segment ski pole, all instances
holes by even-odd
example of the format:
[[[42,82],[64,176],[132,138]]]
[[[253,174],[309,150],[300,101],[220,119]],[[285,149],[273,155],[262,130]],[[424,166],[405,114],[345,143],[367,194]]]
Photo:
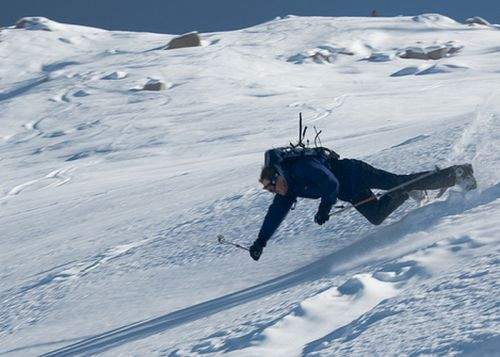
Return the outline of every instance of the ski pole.
[[[229,241],[226,240],[223,235],[219,234],[217,237],[219,243],[222,244],[231,245],[244,250],[246,251],[250,251],[248,250],[250,249],[239,244]]]
[[[373,196],[351,205],[345,206],[336,211],[329,214],[329,216],[335,215],[350,209],[354,208],[371,201],[382,197],[388,194],[398,190],[418,181],[419,181],[436,173],[440,170],[439,167],[436,166],[435,170],[429,172],[418,177],[403,183],[391,189],[386,191],[382,194],[378,196]]]

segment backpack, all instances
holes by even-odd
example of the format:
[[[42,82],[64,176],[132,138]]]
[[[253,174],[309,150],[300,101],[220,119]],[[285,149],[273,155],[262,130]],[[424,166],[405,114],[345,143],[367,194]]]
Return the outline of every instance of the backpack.
[[[319,137],[322,131],[317,131],[315,127],[316,134],[314,140],[314,147],[309,147],[309,139],[305,145],[303,141],[307,131],[307,125],[303,130],[302,125],[302,113],[299,113],[299,130],[298,143],[294,144],[290,143],[289,146],[270,149],[265,152],[265,166],[275,168],[280,175],[285,176],[284,169],[288,164],[295,160],[306,157],[311,158],[317,158],[327,163],[331,167],[340,157],[337,153],[332,150],[322,146]],[[318,146],[318,141],[321,146]]]
[[[317,158],[331,165],[333,161],[339,160],[340,156],[335,152],[325,147],[316,147],[294,146],[290,145],[290,146],[274,148],[266,151],[265,154],[265,166],[275,168],[281,176],[285,176],[284,171],[287,165],[288,164],[295,160],[303,158]]]

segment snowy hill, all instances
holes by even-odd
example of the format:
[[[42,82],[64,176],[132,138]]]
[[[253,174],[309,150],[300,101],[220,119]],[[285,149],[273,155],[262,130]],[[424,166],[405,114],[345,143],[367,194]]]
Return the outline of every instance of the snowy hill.
[[[498,288],[499,275],[500,165],[500,30],[494,26],[461,24],[435,13],[413,17],[379,18],[288,17],[238,31],[201,34],[202,47],[163,50],[174,35],[116,32],[56,23],[46,19],[31,19],[21,28],[4,28],[0,33],[0,238],[0,356],[129,355],[185,356],[189,355],[284,356],[496,355],[500,347]],[[255,263],[245,252],[216,244],[217,233],[246,246],[255,239],[271,198],[256,182],[265,149],[296,139],[298,112],[304,115],[305,124],[323,130],[322,142],[346,157],[361,158],[380,168],[404,173],[464,162],[473,163],[480,188],[466,194],[455,188],[421,208],[408,202],[380,227],[371,226],[356,212],[345,212],[321,227],[312,223],[318,202],[301,200],[269,243],[260,261]],[[141,90],[152,78],[165,84],[161,92]]]

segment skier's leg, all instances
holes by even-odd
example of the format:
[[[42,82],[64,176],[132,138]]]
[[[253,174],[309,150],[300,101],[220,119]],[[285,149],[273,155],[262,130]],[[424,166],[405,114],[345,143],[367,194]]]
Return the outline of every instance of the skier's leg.
[[[462,186],[466,191],[474,189],[477,187],[477,183],[473,174],[473,169],[471,164],[464,164],[460,165],[455,165],[442,169],[440,169],[434,173],[426,177],[416,181],[408,185],[404,190],[427,190],[442,189],[457,185]],[[410,179],[418,177],[429,172],[430,171],[407,175],[399,175]]]
[[[384,190],[388,190],[400,185],[405,182],[413,178],[412,175],[398,175],[384,170],[378,169],[372,166],[365,162],[358,160],[351,160],[354,166],[354,170],[359,178],[361,188],[362,187],[371,188]]]
[[[355,199],[351,203],[355,204],[367,199],[372,198],[372,200],[355,207],[357,211],[361,213],[371,223],[375,225],[379,225],[395,210],[409,198],[408,194],[404,192],[399,191],[392,192],[383,196],[378,200],[372,191],[367,189],[360,192]]]
[[[444,169],[441,169],[430,175],[414,182],[405,187],[406,190],[435,190],[450,187],[456,185],[456,173],[455,175],[456,166],[452,166]],[[400,175],[408,178],[406,181],[419,177],[420,177],[431,172],[429,171],[414,174],[406,175]]]
[[[396,174],[376,168],[364,162],[358,160],[354,160],[363,187],[388,190],[412,180],[416,179],[431,172],[432,171],[427,171],[405,175],[400,175]],[[416,190],[428,190],[439,189],[452,186],[456,184],[456,170],[458,166],[452,166],[438,171],[420,180],[415,181],[404,188],[405,191]]]

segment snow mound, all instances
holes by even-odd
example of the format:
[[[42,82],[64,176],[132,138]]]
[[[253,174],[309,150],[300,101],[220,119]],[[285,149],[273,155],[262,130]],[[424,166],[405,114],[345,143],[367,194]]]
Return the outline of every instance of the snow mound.
[[[465,20],[465,23],[469,25],[480,25],[489,26],[491,25],[488,21],[483,18],[478,16],[474,16]]]
[[[460,24],[456,21],[446,16],[434,13],[431,13],[427,14],[422,14],[417,16],[411,17],[414,22],[426,24],[430,25],[453,26],[459,25]]]
[[[398,292],[393,283],[382,281],[368,274],[360,274],[350,279],[339,288],[331,288],[301,302],[300,306],[291,313],[267,328],[258,336],[254,337],[255,341],[259,341],[258,345],[228,354],[232,356],[257,356],[261,355],[286,356],[300,356],[304,344],[322,337],[329,332],[338,328],[350,321],[353,317],[361,315],[374,307],[383,300],[395,296]]]
[[[341,47],[337,47],[330,45],[323,45],[292,56],[287,59],[287,61],[295,64],[314,63],[320,64],[327,63],[332,63],[336,60],[339,55],[346,55],[351,56],[355,54],[346,48]]]
[[[61,30],[65,26],[61,24],[44,17],[24,17],[17,21],[14,27],[18,29],[35,30],[50,31]]]

